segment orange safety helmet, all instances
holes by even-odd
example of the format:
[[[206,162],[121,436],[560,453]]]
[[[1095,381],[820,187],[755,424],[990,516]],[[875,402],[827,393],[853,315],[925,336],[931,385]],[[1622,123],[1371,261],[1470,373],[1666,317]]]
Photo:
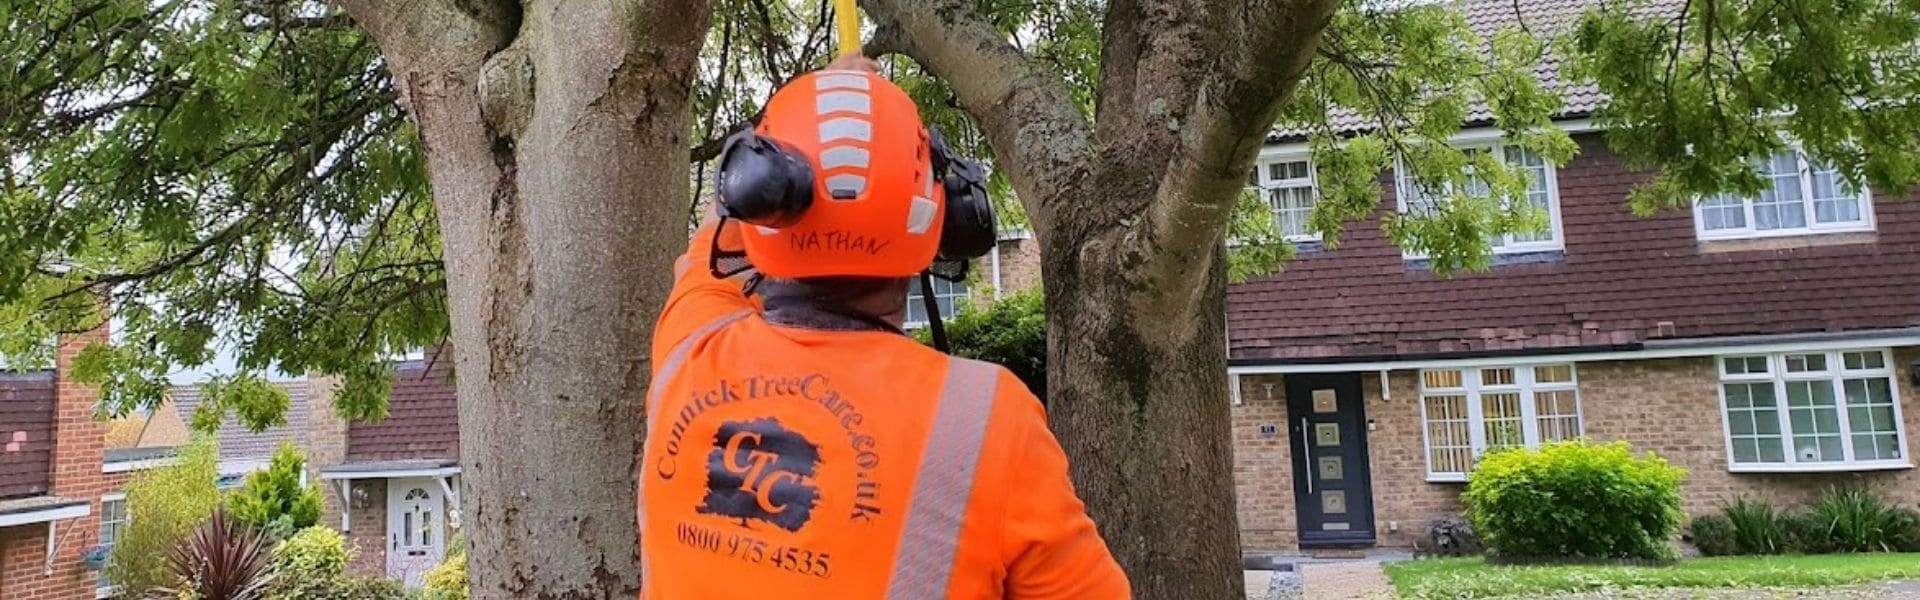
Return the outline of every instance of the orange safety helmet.
[[[756,215],[740,209],[759,188],[741,185],[732,171],[756,171],[735,167],[733,142],[723,154],[719,189],[723,211],[754,225],[741,231],[746,254],[753,267],[767,276],[785,278],[840,276],[907,277],[928,269],[939,252],[947,202],[945,186],[936,184],[930,139],[912,99],[901,88],[876,74],[860,71],[819,71],[800,76],[776,92],[765,106],[763,119],[754,133],[762,154],[780,153],[789,164],[776,188],[786,188],[762,195],[785,195],[788,206]]]

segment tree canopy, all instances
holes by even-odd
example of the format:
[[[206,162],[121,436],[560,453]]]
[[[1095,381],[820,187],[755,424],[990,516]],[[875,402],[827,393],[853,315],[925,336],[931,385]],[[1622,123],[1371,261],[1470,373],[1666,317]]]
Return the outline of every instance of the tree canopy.
[[[5,0],[0,93],[9,109],[0,116],[0,233],[0,351],[17,364],[46,360],[50,334],[91,328],[103,317],[93,300],[105,298],[124,342],[88,353],[88,373],[104,382],[109,413],[158,402],[169,370],[208,362],[217,346],[233,349],[239,370],[217,379],[211,406],[242,411],[251,426],[274,425],[277,388],[256,383],[268,371],[342,374],[340,405],[351,418],[382,416],[389,357],[445,340],[448,324],[439,242],[417,137],[370,38],[333,7],[309,1]],[[1558,164],[1577,149],[1552,119],[1563,116],[1562,94],[1587,84],[1609,99],[1591,116],[1630,164],[1660,173],[1628,199],[1643,214],[1723,191],[1754,193],[1764,184],[1749,160],[1797,143],[1856,183],[1901,190],[1920,174],[1914,138],[1917,9],[1908,2],[1870,1],[1611,0],[1523,15],[1496,3],[1347,2],[1340,3],[1271,136],[1310,145],[1321,196],[1309,224],[1335,247],[1347,222],[1372,214],[1381,198],[1380,173],[1401,163],[1442,202],[1387,219],[1386,229],[1401,246],[1430,257],[1437,271],[1484,268],[1498,234],[1544,227],[1544,216],[1523,201],[1527,172],[1499,156],[1446,143],[1467,122],[1499,126],[1512,144]],[[729,0],[717,4],[696,91],[692,185],[707,188],[707,163],[731,129],[754,122],[767,91],[830,57],[829,2]],[[1050,67],[1083,118],[1095,116],[1104,2],[981,0],[976,7],[1017,47]],[[966,151],[991,158],[993,150],[944,82],[899,53],[896,31],[872,31],[871,51],[887,54],[886,69]],[[1242,210],[1234,225],[1237,279],[1273,270],[1289,255],[1259,210]],[[995,170],[994,191],[1008,226],[1023,226],[1026,218],[1002,171]],[[1505,26],[1476,32],[1462,6]],[[1558,87],[1544,87],[1535,65],[1558,68]]]

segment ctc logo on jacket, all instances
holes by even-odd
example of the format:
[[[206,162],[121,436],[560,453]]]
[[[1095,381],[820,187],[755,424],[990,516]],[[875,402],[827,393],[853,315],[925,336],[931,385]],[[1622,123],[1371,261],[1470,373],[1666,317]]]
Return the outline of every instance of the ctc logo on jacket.
[[[639,519],[643,543],[643,598],[654,600],[883,599],[1116,599],[1129,597],[1129,586],[1071,487],[1065,455],[1048,429],[1040,401],[1004,367],[946,356],[888,327],[825,327],[772,319],[735,278],[723,278],[713,265],[713,248],[743,248],[748,260],[767,277],[804,281],[830,277],[905,278],[929,267],[940,248],[951,200],[929,136],[903,90],[865,71],[826,71],[803,76],[776,93],[743,152],[770,154],[790,164],[753,175],[779,179],[788,191],[771,193],[738,176],[722,189],[720,215],[729,215],[727,193],[799,207],[793,210],[706,222],[694,235],[655,333]],[[746,160],[726,155],[721,164],[739,169]]]

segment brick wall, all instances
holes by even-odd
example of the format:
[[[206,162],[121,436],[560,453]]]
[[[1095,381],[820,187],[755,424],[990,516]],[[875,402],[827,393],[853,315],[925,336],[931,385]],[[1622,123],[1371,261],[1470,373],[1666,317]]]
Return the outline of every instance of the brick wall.
[[[1684,491],[1687,511],[1696,514],[1716,511],[1724,503],[1742,495],[1773,500],[1778,505],[1805,505],[1830,485],[1860,483],[1875,486],[1891,500],[1920,509],[1920,473],[1910,470],[1852,473],[1730,474],[1719,401],[1717,369],[1711,357],[1635,362],[1587,363],[1579,364],[1580,390],[1587,435],[1601,441],[1625,440],[1639,450],[1652,450],[1690,472]],[[1908,440],[1907,456],[1920,450],[1920,404],[1905,367],[1920,359],[1920,347],[1895,351],[1896,376]]]
[[[106,423],[93,419],[98,390],[71,382],[71,360],[90,343],[108,341],[105,325],[83,335],[61,337],[56,365],[57,397],[51,484],[51,495],[73,499],[88,499],[92,504],[89,516],[55,522],[58,545],[51,574],[46,571],[46,524],[38,524],[0,529],[0,597],[9,600],[84,600],[94,598],[95,576],[80,560],[80,554],[98,543],[99,496],[111,489],[102,469]]]
[[[338,384],[336,377],[309,376],[305,382],[307,399],[307,427],[301,434],[300,444],[306,453],[308,474],[311,481],[321,481],[323,485],[323,507],[320,523],[336,529],[339,525],[342,502],[337,482],[320,480],[320,472],[326,468],[344,463],[347,443],[347,425],[334,408],[333,398]]]
[[[1041,264],[1038,239],[1031,237],[1024,239],[1006,240],[999,242],[1001,281],[1001,285],[1005,293],[1012,293],[1039,286],[1041,279]]]
[[[380,479],[354,480],[352,497],[360,500],[349,499],[347,503],[351,508],[351,531],[346,532],[346,537],[357,549],[355,559],[349,569],[350,573],[358,575],[384,577],[386,573],[387,525],[387,481]],[[332,526],[338,525],[336,520]]]
[[[1691,473],[1683,489],[1686,510],[1696,514],[1716,511],[1722,503],[1743,494],[1772,500],[1778,505],[1804,505],[1831,485],[1853,483],[1873,484],[1889,501],[1920,509],[1920,470],[1819,474],[1730,474],[1713,358],[1699,358],[1579,363],[1580,397],[1586,435],[1598,441],[1625,440],[1638,451],[1654,451]],[[1382,397],[1377,373],[1362,374],[1367,417],[1375,424],[1368,436],[1378,541],[1382,547],[1409,547],[1425,538],[1425,528],[1433,519],[1461,514],[1462,483],[1427,483],[1425,450],[1415,370],[1390,371],[1388,397]],[[1251,552],[1289,551],[1297,547],[1284,376],[1246,376],[1241,381],[1241,404],[1233,408],[1235,479],[1243,548]],[[1908,439],[1908,457],[1920,452],[1920,390],[1911,385],[1907,367],[1920,359],[1920,348],[1903,348],[1894,352],[1900,401]],[[1271,438],[1258,433],[1262,424],[1275,424],[1277,431]]]

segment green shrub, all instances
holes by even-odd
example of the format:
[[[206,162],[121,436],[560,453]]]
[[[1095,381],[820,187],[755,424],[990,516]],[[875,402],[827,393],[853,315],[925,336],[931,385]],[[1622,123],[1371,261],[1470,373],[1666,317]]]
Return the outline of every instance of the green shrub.
[[[126,486],[126,505],[129,517],[110,553],[103,574],[123,598],[131,598],[156,588],[175,584],[168,556],[219,506],[217,444],[209,437],[197,436],[179,452],[178,461],[170,465],[135,473]]]
[[[1826,545],[1834,551],[1851,552],[1892,551],[1894,539],[1898,533],[1897,513],[1876,494],[1863,487],[1830,488],[1818,498],[1812,508],[1812,515],[1827,532]]]
[[[1920,552],[1920,512],[1904,508],[1895,508],[1891,522],[1892,531],[1889,536],[1894,552]]]
[[[1770,502],[1742,497],[1724,507],[1724,513],[1734,531],[1735,550],[1738,554],[1753,555],[1778,554],[1786,551],[1786,530],[1782,523],[1783,516]]]
[[[301,600],[323,596],[339,585],[347,567],[352,561],[354,551],[342,534],[326,527],[317,526],[304,529],[286,539],[273,552],[273,567],[276,574],[276,586],[269,598],[276,600]]]
[[[322,504],[322,494],[317,484],[301,486],[305,457],[290,443],[283,442],[275,452],[267,469],[249,475],[244,486],[227,496],[227,507],[234,517],[255,527],[271,530],[282,536],[311,527],[319,520]]]
[[[368,600],[406,600],[418,596],[409,592],[397,581],[383,578],[365,577],[340,577],[323,582],[306,590],[303,596],[281,596],[287,600]]]
[[[1686,472],[1653,454],[1636,458],[1625,443],[1590,444],[1583,441],[1547,444],[1539,449],[1510,449],[1488,453],[1473,470],[1464,496],[1468,517],[1490,553],[1511,559],[1579,558],[1665,560],[1675,555],[1670,541],[1684,518],[1679,487]]]
[[[1781,521],[1785,537],[1785,552],[1799,554],[1820,554],[1834,551],[1830,527],[1810,510],[1789,511],[1783,515]]]
[[[982,307],[967,306],[946,327],[952,354],[956,356],[996,363],[1009,369],[1040,398],[1046,398],[1046,364],[1047,342],[1043,295],[1037,288],[1016,293]],[[930,334],[925,328],[914,333],[917,339],[927,343]]]
[[[1724,556],[1739,553],[1734,524],[1723,514],[1710,514],[1696,517],[1690,525],[1692,542],[1703,556]]]
[[[423,576],[424,582],[423,591],[430,600],[468,600],[468,587],[467,554],[461,550],[452,553],[440,564],[427,571]]]

